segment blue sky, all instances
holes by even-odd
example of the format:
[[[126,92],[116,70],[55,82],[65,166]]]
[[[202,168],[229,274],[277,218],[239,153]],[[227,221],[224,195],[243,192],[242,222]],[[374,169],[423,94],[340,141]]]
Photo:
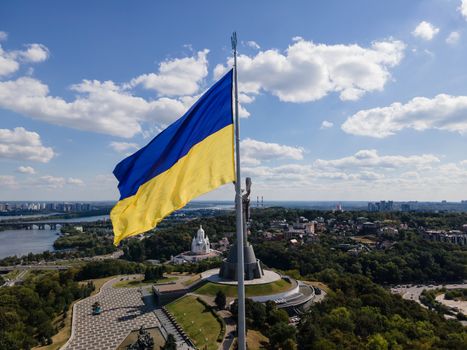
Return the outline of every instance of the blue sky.
[[[467,1],[455,0],[407,1],[238,1],[231,3],[220,1],[16,1],[0,2],[0,200],[117,200],[116,183],[111,174],[116,163],[152,138],[163,128],[179,117],[230,65],[230,33],[236,29],[239,37],[239,67],[243,174],[253,177],[254,194],[272,200],[467,200],[467,5]],[[202,199],[232,199],[234,186],[228,185],[207,195]]]

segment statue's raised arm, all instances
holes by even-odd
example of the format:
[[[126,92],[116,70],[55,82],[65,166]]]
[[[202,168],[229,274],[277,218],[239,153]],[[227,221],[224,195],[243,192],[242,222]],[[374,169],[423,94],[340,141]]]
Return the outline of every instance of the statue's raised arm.
[[[247,224],[250,219],[250,198],[251,188],[252,182],[250,177],[246,177],[246,185],[245,192],[242,196],[243,207],[244,215],[244,220]]]

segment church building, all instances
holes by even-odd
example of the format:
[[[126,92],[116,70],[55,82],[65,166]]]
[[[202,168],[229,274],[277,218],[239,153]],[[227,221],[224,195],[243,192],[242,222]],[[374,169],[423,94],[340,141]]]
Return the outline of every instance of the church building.
[[[210,252],[210,242],[201,225],[197,232],[196,236],[193,238],[191,246],[191,253],[194,254],[198,255],[209,254]]]
[[[201,225],[192,240],[191,246],[191,250],[180,254],[176,256],[171,258],[171,262],[175,264],[192,263],[205,259],[215,257],[221,255],[221,252],[211,249],[211,245],[209,239]]]

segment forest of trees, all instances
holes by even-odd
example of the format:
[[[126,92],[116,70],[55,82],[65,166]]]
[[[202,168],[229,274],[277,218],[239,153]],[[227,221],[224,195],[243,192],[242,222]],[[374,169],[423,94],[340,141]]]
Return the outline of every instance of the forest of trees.
[[[112,236],[105,232],[101,232],[96,229],[89,228],[88,227],[85,232],[78,231],[72,228],[66,228],[66,234],[56,239],[53,245],[55,249],[59,250],[66,249],[74,249],[79,251],[82,256],[92,256],[109,254],[116,251],[116,247],[113,245]]]
[[[271,349],[293,350],[296,346],[296,336],[297,332],[296,328],[288,324],[289,317],[286,311],[277,308],[276,304],[272,300],[265,303],[254,302],[250,299],[246,299],[245,304],[245,313],[247,329],[254,329],[259,331],[269,338],[269,345]],[[235,300],[230,309],[235,319],[237,317],[238,309],[237,299]]]
[[[467,223],[467,212],[460,213],[442,212],[437,213],[431,212],[402,212],[398,211],[386,212],[350,211],[339,212],[318,210],[279,208],[269,208],[265,209],[252,209],[253,231],[259,228],[267,228],[269,223],[273,220],[284,219],[290,222],[294,222],[300,215],[310,220],[314,220],[318,217],[324,218],[325,220],[334,219],[339,222],[351,220],[356,220],[357,218],[364,217],[373,222],[378,221],[390,220],[399,223],[407,224],[409,228],[423,227],[433,229],[460,229],[462,225]]]
[[[399,295],[394,295],[361,275],[345,273],[341,274],[331,269],[327,269],[318,274],[318,278],[327,284],[333,290],[324,301],[315,305],[305,314],[298,327],[297,343],[299,349],[308,350],[366,349],[383,350],[410,349],[414,350],[431,349],[467,349],[467,331],[457,320],[447,320],[440,314],[426,310],[416,303],[412,301],[403,300]]]
[[[320,242],[296,247],[290,247],[284,242],[276,241],[259,243],[254,246],[256,254],[267,266],[285,270],[298,270],[301,276],[312,277],[324,269],[331,268],[337,271],[361,274],[380,284],[388,284],[432,282],[444,283],[461,281],[467,278],[467,248],[450,244],[423,241],[418,237],[398,242],[390,249],[384,250],[376,250],[355,256],[336,248],[339,242],[334,239],[322,237]]]
[[[89,296],[95,286],[91,283],[80,285],[75,280],[74,271],[68,270],[63,272],[42,272],[29,278],[22,285],[0,289],[0,349],[29,349],[38,344],[51,344],[51,338],[57,331],[57,327],[53,322],[56,317],[65,312],[74,300]]]
[[[146,265],[138,263],[130,262],[123,260],[105,260],[99,261],[90,262],[81,267],[76,273],[76,280],[80,281],[83,280],[99,278],[110,276],[125,274],[129,274],[144,273],[148,267],[149,269],[151,265]]]

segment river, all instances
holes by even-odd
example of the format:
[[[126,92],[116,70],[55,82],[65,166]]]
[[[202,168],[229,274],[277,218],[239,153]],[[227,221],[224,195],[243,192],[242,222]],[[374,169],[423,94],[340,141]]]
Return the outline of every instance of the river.
[[[31,230],[10,230],[0,231],[0,259],[13,255],[20,256],[26,255],[29,253],[41,253],[47,250],[52,251],[54,250],[53,243],[57,238],[57,234],[61,230],[52,230],[48,229],[42,230],[33,229]],[[54,221],[65,222],[91,222],[110,218],[108,215],[103,215],[97,216],[79,218],[56,220],[52,220],[46,221],[53,223]]]

